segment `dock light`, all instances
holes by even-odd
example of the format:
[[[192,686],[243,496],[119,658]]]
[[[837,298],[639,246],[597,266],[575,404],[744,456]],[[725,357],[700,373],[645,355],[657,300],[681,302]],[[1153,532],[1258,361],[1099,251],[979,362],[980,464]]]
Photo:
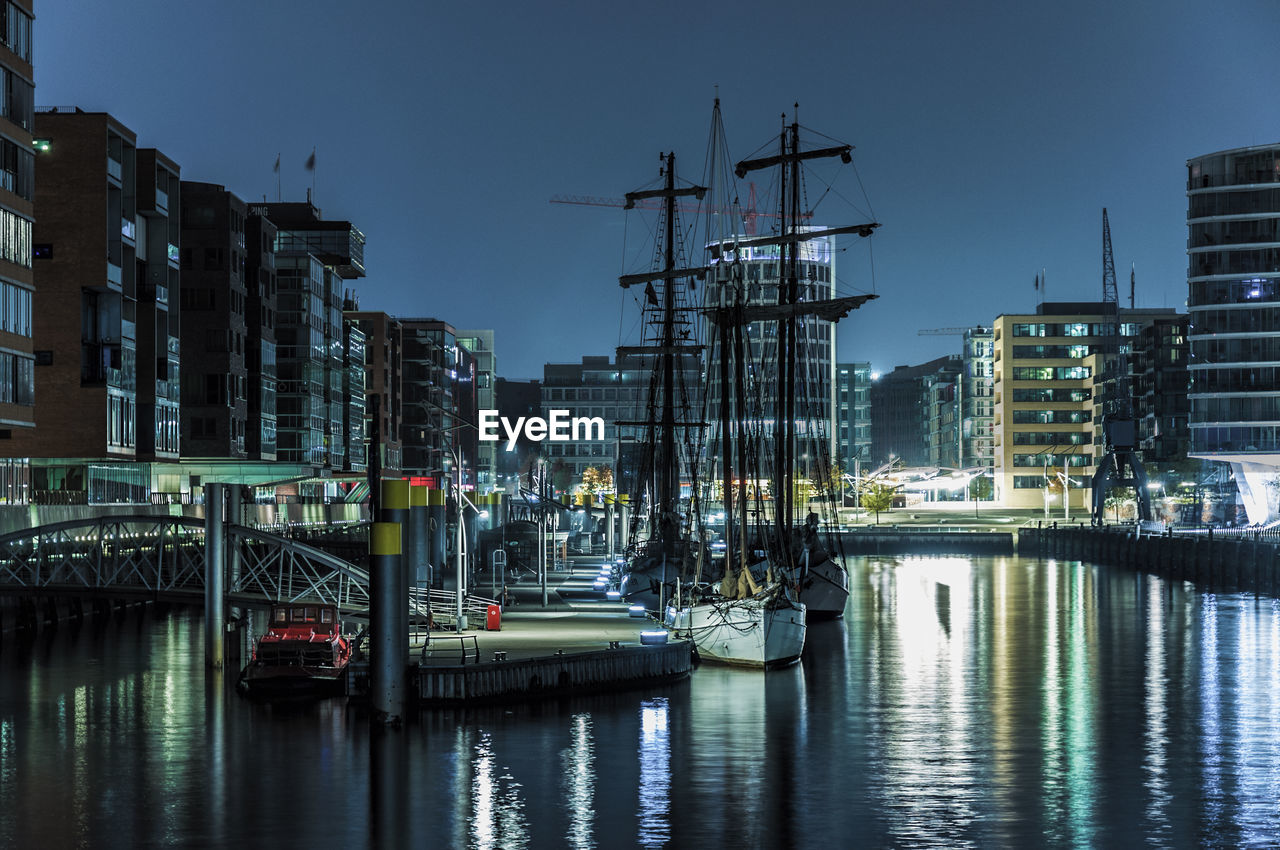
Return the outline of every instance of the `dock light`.
[[[628,610],[629,616],[635,618],[642,618],[646,616],[646,610],[643,604],[636,604],[630,606]]]
[[[668,632],[664,630],[657,630],[655,631],[642,631],[640,634],[640,641],[642,645],[662,645],[667,643]]]
[[[606,592],[606,598],[610,601],[620,601],[621,595],[620,591],[612,590]]]

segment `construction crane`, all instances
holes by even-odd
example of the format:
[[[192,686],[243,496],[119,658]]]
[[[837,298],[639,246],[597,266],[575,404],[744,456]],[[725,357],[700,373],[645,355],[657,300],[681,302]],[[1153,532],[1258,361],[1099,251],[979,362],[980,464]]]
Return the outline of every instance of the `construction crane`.
[[[1134,488],[1140,521],[1150,521],[1152,517],[1146,473],[1136,455],[1137,429],[1134,415],[1126,350],[1121,343],[1117,286],[1108,216],[1105,207],[1103,213],[1103,309],[1108,322],[1104,346],[1104,360],[1107,372],[1102,425],[1105,452],[1098,464],[1092,480],[1092,525],[1103,525],[1105,503],[1109,491],[1116,486],[1129,486]]]
[[[737,209],[716,209],[694,204],[677,204],[676,209],[682,212],[709,212],[741,215],[744,225],[745,235],[752,236],[757,235],[757,220],[761,218],[777,218],[779,214],[757,210],[756,186],[753,181],[749,186],[748,202],[745,208]],[[557,204],[596,206],[628,209],[663,210],[663,205],[659,199],[645,199],[628,202],[626,198],[557,194],[550,199],[550,203]],[[812,211],[800,212],[800,217],[805,220],[811,220],[813,216]]]
[[[918,331],[918,336],[935,335],[958,335],[962,336],[973,328],[967,327],[943,327],[945,328],[922,329]]]

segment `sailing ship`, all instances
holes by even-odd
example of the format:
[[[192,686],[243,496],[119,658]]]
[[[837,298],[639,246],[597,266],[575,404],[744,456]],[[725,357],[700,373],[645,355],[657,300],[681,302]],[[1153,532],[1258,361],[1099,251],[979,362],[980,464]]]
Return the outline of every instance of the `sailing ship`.
[[[877,224],[817,229],[799,226],[798,192],[789,204],[784,191],[780,235],[750,237],[738,230],[706,241],[712,256],[704,267],[677,268],[676,199],[691,196],[703,199],[707,187],[676,187],[674,154],[665,154],[662,188],[627,194],[627,208],[644,199],[661,198],[665,226],[660,269],[619,279],[624,288],[644,283],[651,326],[662,328],[651,345],[625,350],[653,355],[645,445],[654,447],[644,494],[643,526],[628,560],[622,588],[627,601],[663,611],[665,624],[693,638],[702,657],[728,663],[768,668],[796,662],[803,651],[809,603],[823,615],[838,617],[848,596],[847,572],[819,540],[817,514],[810,514],[803,529],[793,527],[798,318],[816,316],[833,322],[875,295],[862,295],[836,299],[801,299],[798,281],[798,246],[809,240],[838,233],[870,234]],[[693,486],[687,520],[681,519],[678,480],[680,466],[675,437],[678,427],[704,427],[675,417],[675,358],[703,348],[687,343],[690,306],[678,307],[679,284],[708,276],[720,282],[718,305],[702,311],[718,337],[719,381],[708,375],[717,397],[719,458],[724,522],[724,556],[718,567],[707,555],[705,513]],[[781,258],[777,303],[761,304],[748,297],[741,272],[744,249],[774,245]],[[738,173],[778,165],[796,186],[799,162],[817,155],[848,156],[849,146],[819,152],[800,150],[797,123],[784,133],[778,157],[739,162]],[[776,331],[776,356],[766,369],[749,362],[746,328],[758,321]],[[773,456],[768,456],[759,399],[764,373],[771,373],[781,424],[773,430]],[[756,487],[754,511],[745,484],[763,477],[771,460],[773,499],[764,505],[764,487]],[[723,133],[718,98],[712,113],[712,150],[723,149]],[[701,445],[685,453],[687,462],[696,465]]]
[[[758,236],[748,227],[709,242],[718,291],[707,296],[717,303],[704,311],[719,338],[719,383],[723,390],[719,409],[726,549],[725,583],[728,588],[735,569],[750,568],[754,551],[766,552],[774,568],[792,582],[797,600],[805,605],[810,620],[842,616],[849,594],[848,573],[836,554],[840,542],[830,533],[835,516],[822,517],[831,503],[831,440],[823,425],[832,418],[817,398],[830,398],[829,385],[805,385],[816,377],[801,367],[814,360],[814,345],[828,345],[834,358],[834,339],[823,340],[815,319],[833,323],[877,296],[870,294],[835,297],[828,265],[824,281],[818,252],[829,249],[829,237],[852,234],[867,238],[880,224],[874,222],[838,227],[814,227],[803,222],[812,214],[802,209],[800,163],[825,157],[851,162],[852,145],[803,149],[798,120],[793,120],[780,134],[778,154],[737,162],[733,173],[740,179],[753,171],[777,168],[780,224],[771,235]],[[757,491],[755,512],[750,511],[750,450],[750,423],[773,422],[771,435],[757,425],[757,438],[772,443],[772,500],[763,504]],[[777,263],[776,298],[769,299],[767,289],[744,280],[744,258],[762,255]],[[800,456],[817,461],[817,499],[811,499],[802,525],[796,522],[800,488],[796,473]],[[765,392],[774,401],[771,406],[743,391],[752,374],[766,375],[771,364],[775,367]],[[773,340],[759,352],[744,351],[752,337]],[[771,512],[772,534],[751,533]],[[713,116],[713,137],[720,126],[718,104]],[[807,471],[802,480],[805,488],[812,487]],[[746,327],[756,324],[757,332],[747,335]],[[736,387],[732,400],[726,390]]]

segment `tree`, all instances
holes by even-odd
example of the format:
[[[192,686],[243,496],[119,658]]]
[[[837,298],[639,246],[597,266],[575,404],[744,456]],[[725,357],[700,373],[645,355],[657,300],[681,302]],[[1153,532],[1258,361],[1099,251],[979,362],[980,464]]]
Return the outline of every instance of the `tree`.
[[[1127,502],[1136,501],[1135,493],[1133,487],[1123,486],[1121,487],[1113,487],[1108,491],[1105,502],[1105,507],[1111,507],[1113,514],[1113,519],[1119,522],[1121,509]]]
[[[896,490],[893,486],[876,482],[870,482],[863,489],[861,498],[862,506],[876,514],[876,522],[879,523],[879,514],[892,508]]]
[[[976,519],[978,516],[978,502],[988,500],[993,496],[994,486],[992,479],[984,474],[974,478],[970,481],[969,490],[971,498],[974,500],[975,514]]]
[[[579,493],[592,496],[613,491],[613,473],[611,468],[607,466],[594,466],[586,468],[583,472],[577,489]]]

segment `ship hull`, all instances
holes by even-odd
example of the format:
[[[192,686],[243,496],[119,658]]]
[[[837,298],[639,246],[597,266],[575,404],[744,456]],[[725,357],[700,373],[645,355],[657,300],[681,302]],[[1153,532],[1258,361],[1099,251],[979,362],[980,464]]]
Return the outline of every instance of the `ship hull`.
[[[240,690],[248,696],[266,698],[314,696],[331,696],[344,694],[347,668],[261,665],[251,665],[246,667],[238,684]]]
[[[809,620],[835,619],[843,616],[850,593],[848,571],[837,561],[827,558],[808,570],[800,584],[799,599],[806,607]]]
[[[678,632],[690,634],[696,645],[701,659],[712,662],[756,668],[771,669],[789,665],[799,660],[804,648],[806,629],[805,604],[758,597],[740,600],[719,600],[704,602],[682,609],[672,618]]]

